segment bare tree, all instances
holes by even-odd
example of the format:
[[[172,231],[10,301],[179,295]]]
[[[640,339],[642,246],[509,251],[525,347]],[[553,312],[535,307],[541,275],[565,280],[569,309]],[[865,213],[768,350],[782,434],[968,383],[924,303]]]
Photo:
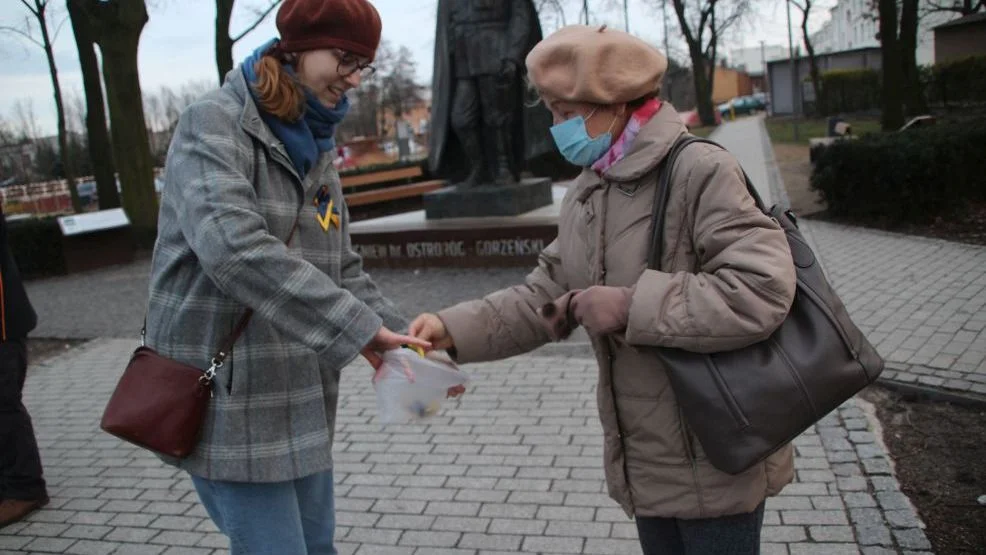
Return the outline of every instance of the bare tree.
[[[383,92],[381,101],[384,107],[392,113],[395,118],[399,117],[415,105],[421,102],[423,98],[421,92],[422,87],[415,82],[416,65],[411,51],[406,46],[401,46],[397,52],[390,66],[388,74],[383,77]]]
[[[724,33],[747,13],[750,5],[749,0],[672,0],[679,26],[686,41],[693,70],[693,76],[698,113],[703,125],[715,125],[715,116],[712,95],[720,39]]]
[[[257,28],[283,0],[267,0],[267,5],[262,8],[251,7],[252,23],[239,33],[235,35],[230,35],[230,28],[235,0],[216,0],[217,12],[215,30],[215,54],[219,81],[221,85],[226,75],[233,67],[232,50],[235,43]]]
[[[138,74],[137,55],[141,33],[149,18],[144,0],[72,0],[78,2],[81,12],[86,15],[94,39],[101,49],[103,63],[102,68],[108,101],[114,157],[118,168],[123,198],[123,206],[131,221],[139,242],[146,245],[152,242],[157,230],[158,203],[153,182],[153,159],[151,155]]]
[[[53,33],[49,31],[50,20],[55,19],[49,9],[50,0],[19,0],[31,15],[31,18],[26,18],[24,28],[20,29],[13,27],[0,27],[2,29],[15,34],[39,47],[45,52],[50,74],[56,108],[59,154],[61,170],[68,183],[73,209],[76,213],[82,209],[72,169],[72,162],[67,155],[67,140],[64,105],[59,83],[58,74],[53,52],[53,43],[65,19],[61,17],[61,22],[54,25],[55,29]],[[40,40],[35,37],[35,26],[40,36]]]
[[[902,125],[904,120],[901,90],[902,79],[900,47],[897,34],[898,23],[897,0],[878,0],[879,30],[881,43],[883,84],[881,97],[882,101],[882,109],[881,124],[884,131],[890,131],[898,128]]]
[[[808,23],[811,12],[814,5],[812,0],[789,0],[802,14],[801,28],[803,41],[809,62],[810,73],[810,77],[815,98],[815,111],[816,115],[823,116],[827,114],[827,100],[821,84],[820,72],[814,47],[811,41],[808,29]]]
[[[926,5],[928,13],[937,12],[947,12],[956,13],[963,16],[971,15],[982,11],[986,11],[986,0],[953,0],[950,2],[947,0],[927,0]]]
[[[34,109],[33,98],[15,100],[13,107],[14,116],[20,140],[34,142],[40,139],[41,135]]]
[[[77,47],[85,94],[85,120],[88,155],[96,185],[99,208],[104,210],[121,207],[121,201],[116,185],[116,170],[114,162],[112,146],[107,126],[105,105],[98,61],[95,50],[95,41],[88,18],[83,10],[80,0],[67,0],[67,7]]]

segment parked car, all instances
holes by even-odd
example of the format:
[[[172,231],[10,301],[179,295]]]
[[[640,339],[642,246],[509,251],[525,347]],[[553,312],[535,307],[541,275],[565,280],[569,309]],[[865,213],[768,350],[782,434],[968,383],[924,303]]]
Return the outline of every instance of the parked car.
[[[680,112],[679,115],[682,122],[689,129],[697,128],[702,126],[697,110],[689,110],[691,111]],[[720,125],[722,122],[722,116],[719,111],[715,111],[715,125]]]
[[[748,115],[760,111],[765,111],[767,108],[766,96],[761,93],[757,95],[735,97],[731,100],[718,106],[718,111],[723,117],[727,117],[731,114],[735,114],[735,116]]]

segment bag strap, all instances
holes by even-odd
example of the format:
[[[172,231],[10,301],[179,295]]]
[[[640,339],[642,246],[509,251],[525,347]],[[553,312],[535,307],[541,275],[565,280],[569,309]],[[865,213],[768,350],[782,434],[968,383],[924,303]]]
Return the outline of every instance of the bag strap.
[[[213,378],[217,369],[221,368],[228,354],[237,340],[245,330],[251,320],[254,310],[248,307],[242,315],[233,329],[223,340],[220,344],[219,349],[210,361],[210,367],[206,372],[205,376],[209,381]],[[285,241],[285,245],[289,245],[293,238],[298,227],[300,219],[300,211],[296,218],[289,234]],[[144,346],[146,335],[146,314],[141,332],[141,346]]]
[[[671,190],[671,176],[676,162],[682,150],[691,144],[704,143],[713,145],[723,150],[727,150],[715,141],[685,133],[672,146],[664,161],[659,175],[657,196],[654,205],[652,220],[653,226],[650,246],[648,256],[648,269],[660,270],[660,264],[663,253],[663,234],[666,218],[666,212]],[[767,211],[762,200],[745,171],[741,168],[749,194],[753,197],[757,207],[763,212]]]

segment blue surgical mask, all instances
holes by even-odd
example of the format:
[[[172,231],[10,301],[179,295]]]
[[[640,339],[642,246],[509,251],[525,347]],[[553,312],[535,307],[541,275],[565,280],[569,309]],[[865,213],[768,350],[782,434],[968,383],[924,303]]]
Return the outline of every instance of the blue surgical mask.
[[[595,138],[590,137],[585,123],[594,115],[596,110],[592,111],[587,118],[583,118],[581,115],[567,120],[550,128],[554,140],[562,156],[571,163],[578,166],[586,167],[590,166],[602,157],[611,146],[612,138],[610,131],[615,124],[616,118],[608,131]]]

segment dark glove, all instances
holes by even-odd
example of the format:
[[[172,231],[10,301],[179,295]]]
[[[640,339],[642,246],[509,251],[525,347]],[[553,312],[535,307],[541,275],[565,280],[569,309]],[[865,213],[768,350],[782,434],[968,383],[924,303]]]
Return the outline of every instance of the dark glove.
[[[570,311],[575,321],[584,327],[591,336],[599,336],[622,332],[627,328],[630,306],[634,290],[626,287],[600,286],[594,286],[576,294],[571,300]]]
[[[572,298],[583,290],[575,290],[569,292],[550,303],[544,304],[538,312],[541,317],[541,323],[554,341],[559,341],[568,337],[578,324],[572,315],[570,308]]]

